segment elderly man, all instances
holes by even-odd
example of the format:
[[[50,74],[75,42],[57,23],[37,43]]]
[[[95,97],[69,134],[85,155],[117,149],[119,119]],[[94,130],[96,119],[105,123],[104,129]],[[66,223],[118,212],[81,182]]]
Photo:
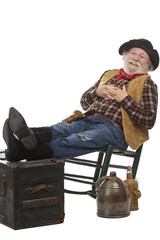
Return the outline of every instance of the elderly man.
[[[81,102],[82,108],[86,111],[83,118],[69,123],[59,123],[50,127],[38,128],[29,128],[23,116],[14,108],[10,108],[9,117],[4,124],[3,135],[5,141],[7,145],[6,155],[7,161],[19,161],[23,159],[32,160],[41,159],[51,157],[58,159],[64,159],[106,149],[107,145],[111,144],[118,148],[125,149],[129,146],[135,150],[148,139],[148,130],[153,127],[156,119],[157,105],[157,87],[152,80],[148,72],[156,69],[159,64],[159,56],[157,51],[153,47],[150,41],[143,39],[134,39],[122,44],[119,49],[119,54],[123,56],[123,69],[115,69],[106,71],[94,85],[82,95]]]

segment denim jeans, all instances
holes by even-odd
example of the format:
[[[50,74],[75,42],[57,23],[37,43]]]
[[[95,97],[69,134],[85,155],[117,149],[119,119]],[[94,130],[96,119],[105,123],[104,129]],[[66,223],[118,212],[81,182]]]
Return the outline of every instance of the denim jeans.
[[[61,160],[82,155],[89,153],[98,151],[105,150],[108,144],[111,144],[118,148],[123,149],[127,149],[127,144],[125,140],[123,132],[118,128],[117,128],[113,122],[100,117],[89,116],[80,120],[69,123],[59,123],[50,127],[52,134],[52,139],[50,142],[46,143],[53,149],[54,153],[53,157],[57,159]]]

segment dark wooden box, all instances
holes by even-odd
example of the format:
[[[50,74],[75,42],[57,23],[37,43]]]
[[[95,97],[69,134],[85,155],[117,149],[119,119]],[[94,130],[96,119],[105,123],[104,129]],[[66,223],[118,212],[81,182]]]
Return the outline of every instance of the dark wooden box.
[[[0,223],[12,228],[13,229],[19,229],[31,227],[42,226],[52,224],[56,224],[64,222],[64,162],[53,159],[46,159],[42,160],[27,162],[28,161],[14,163],[10,163],[6,161],[0,161]]]

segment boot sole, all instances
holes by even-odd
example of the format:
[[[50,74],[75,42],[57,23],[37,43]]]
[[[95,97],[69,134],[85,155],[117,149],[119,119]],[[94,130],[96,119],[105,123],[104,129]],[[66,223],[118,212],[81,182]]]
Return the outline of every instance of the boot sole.
[[[3,129],[3,138],[7,146],[9,146],[9,140],[8,127],[8,119],[7,119],[4,124]]]
[[[31,150],[35,148],[37,145],[37,141],[35,137],[33,132],[29,129],[26,123],[26,122],[23,117],[14,107],[10,108],[9,117],[9,124],[10,128],[15,135],[19,138],[24,146],[27,150]]]
[[[15,155],[11,153],[10,149],[9,151],[10,147],[10,143],[9,130],[10,132],[9,127],[9,120],[7,119],[4,124],[3,131],[3,137],[6,144],[8,148],[8,149],[5,150],[5,156],[8,161],[13,162],[17,162],[21,160],[23,159],[17,159],[17,157],[15,157]]]

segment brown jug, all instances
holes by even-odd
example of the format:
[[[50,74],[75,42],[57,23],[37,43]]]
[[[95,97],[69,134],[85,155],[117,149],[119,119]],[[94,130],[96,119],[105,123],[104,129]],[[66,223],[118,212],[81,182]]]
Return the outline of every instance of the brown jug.
[[[97,214],[99,217],[110,218],[117,218],[126,217],[130,215],[130,198],[128,189],[126,185],[120,178],[116,177],[116,172],[112,172],[111,171],[110,176],[104,176],[99,179],[96,184],[97,192]]]

